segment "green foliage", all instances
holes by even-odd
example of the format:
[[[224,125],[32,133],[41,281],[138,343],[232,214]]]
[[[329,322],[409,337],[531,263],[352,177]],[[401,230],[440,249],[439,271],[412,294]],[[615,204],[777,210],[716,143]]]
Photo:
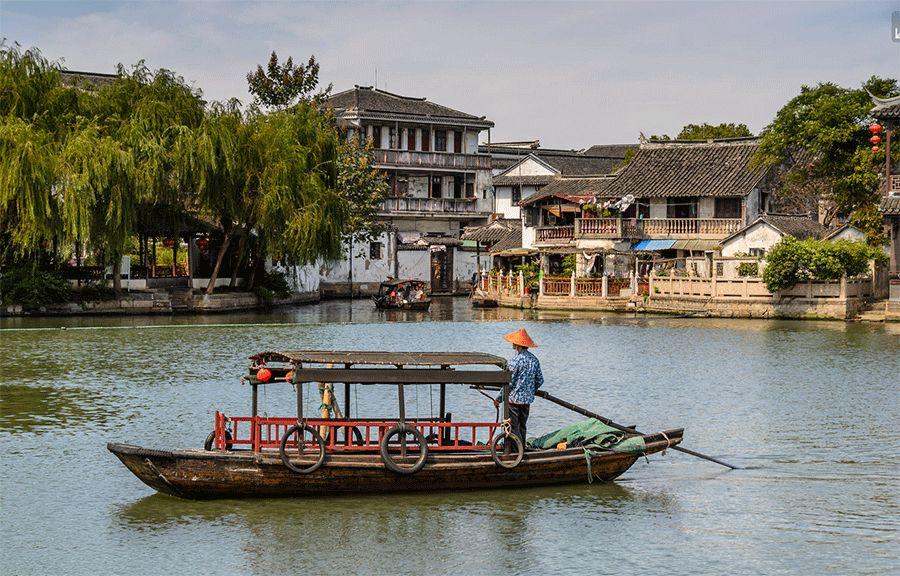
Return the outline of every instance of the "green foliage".
[[[685,125],[674,139],[677,140],[703,140],[748,137],[754,136],[745,124],[726,123],[722,123],[715,125],[707,123],[701,124],[689,124]],[[650,140],[667,141],[674,140],[670,136],[666,134],[650,136]]]
[[[88,285],[74,291],[72,297],[75,300],[82,302],[90,302],[111,300],[116,298],[115,290],[103,285]]]
[[[284,274],[274,270],[265,273],[255,289],[258,296],[266,302],[271,302],[275,297],[282,298],[286,298],[291,295],[292,290]]]
[[[0,297],[4,304],[21,304],[26,309],[37,309],[51,304],[67,302],[71,299],[72,289],[69,283],[58,274],[40,269],[36,266],[29,264],[20,264],[4,272],[0,280]]]
[[[872,103],[869,93],[884,97],[896,95],[898,91],[896,80],[872,77],[859,88],[849,89],[830,83],[821,83],[813,87],[803,86],[800,93],[780,109],[772,123],[763,131],[755,162],[770,167],[786,167],[778,194],[779,200],[788,204],[799,202],[802,207],[817,207],[822,198],[830,203],[825,220],[829,223],[838,212],[848,214],[874,205],[878,198],[878,175],[884,162],[884,152],[874,153],[869,149],[867,125],[871,122],[870,112]]]
[[[758,276],[759,272],[759,264],[756,262],[743,262],[738,265],[737,270],[739,276],[742,277],[752,276],[753,277]]]
[[[309,100],[311,95],[318,85],[319,65],[312,55],[306,64],[294,65],[291,56],[283,64],[279,64],[278,55],[273,50],[265,71],[261,65],[254,71],[247,75],[249,90],[259,104],[273,108],[287,108],[299,100]],[[327,95],[331,88],[330,84],[325,90],[316,95],[315,99],[320,99]]]
[[[811,239],[801,240],[788,236],[773,247],[766,257],[767,264],[763,275],[763,279],[769,291],[773,293],[790,288],[799,283],[811,280],[837,280],[844,276],[851,277],[861,275],[868,271],[870,260],[883,261],[885,257],[884,251],[870,246],[863,242],[844,240],[831,242],[822,240]]]
[[[636,147],[631,147],[626,149],[624,155],[623,160],[613,167],[613,171],[615,172],[628,165],[633,159],[636,156],[638,148]]]
[[[745,124],[726,123],[722,123],[715,125],[707,123],[701,124],[689,124],[684,126],[681,131],[675,138],[679,140],[702,140],[747,137],[752,137],[753,134]]]
[[[569,276],[576,271],[576,254],[570,254],[565,256],[562,260],[562,272],[564,276]]]
[[[533,262],[518,265],[513,268],[514,273],[519,274],[517,273],[522,272],[525,285],[531,287],[536,287],[538,284],[538,280],[540,273],[540,268],[538,264]]]
[[[340,152],[340,169],[338,177],[338,189],[345,202],[352,208],[349,212],[347,222],[344,226],[344,232],[354,243],[371,241],[384,230],[384,223],[377,217],[390,190],[383,172],[374,166],[374,153],[370,142],[361,148],[356,141],[341,143]]]

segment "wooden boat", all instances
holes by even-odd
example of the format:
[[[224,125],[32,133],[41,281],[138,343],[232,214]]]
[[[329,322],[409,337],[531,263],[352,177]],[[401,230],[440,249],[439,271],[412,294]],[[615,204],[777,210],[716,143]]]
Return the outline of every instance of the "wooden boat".
[[[293,496],[521,487],[612,480],[624,473],[642,455],[661,452],[682,442],[683,430],[678,429],[642,436],[645,448],[640,453],[609,450],[586,450],[582,447],[528,451],[499,418],[494,422],[454,422],[446,409],[446,384],[462,384],[473,388],[502,391],[504,416],[508,409],[508,374],[503,358],[485,354],[468,353],[298,352],[264,352],[251,357],[250,375],[245,376],[252,389],[251,417],[229,417],[217,411],[209,449],[161,450],[111,442],[107,447],[147,486],[172,495],[191,499]],[[350,385],[388,384],[397,390],[400,417],[390,419],[306,418],[303,413],[304,382],[320,382],[327,392],[329,384],[344,384],[344,414],[350,415]],[[278,383],[293,383],[297,390],[297,416],[282,418],[262,417],[257,412],[258,387]],[[405,418],[404,386],[428,384],[440,386],[440,416],[425,418]],[[459,369],[476,365],[493,369]]]
[[[471,305],[475,308],[495,308],[499,306],[497,298],[478,288],[476,288],[471,295]]]
[[[421,289],[424,295],[424,282],[417,280],[392,280],[381,283],[378,294],[372,297],[377,309],[422,310],[428,310],[431,304],[431,298],[427,294],[422,298],[417,299],[412,297],[415,292]],[[411,296],[405,298],[401,295],[408,294]]]

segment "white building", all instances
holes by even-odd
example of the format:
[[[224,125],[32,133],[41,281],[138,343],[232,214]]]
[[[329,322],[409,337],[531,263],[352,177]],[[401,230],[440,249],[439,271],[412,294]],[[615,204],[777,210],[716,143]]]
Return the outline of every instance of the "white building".
[[[721,241],[721,256],[730,257],[746,255],[753,256],[763,256],[787,235],[800,239],[812,238],[830,240],[848,239],[853,240],[865,240],[865,233],[849,224],[834,228],[827,228],[807,214],[763,214],[751,223]]]
[[[460,233],[465,226],[485,223],[493,211],[491,157],[479,151],[479,134],[493,126],[492,121],[418,98],[402,96],[370,87],[357,87],[335,94],[326,101],[349,138],[370,140],[375,147],[376,165],[386,173],[392,191],[380,215],[388,225],[388,231],[372,242],[358,245],[342,260],[322,265],[322,290],[324,295],[346,294],[352,281],[354,293],[372,293],[387,276],[418,279],[428,282],[432,293],[452,293],[466,289],[477,267],[476,249],[460,240]]]

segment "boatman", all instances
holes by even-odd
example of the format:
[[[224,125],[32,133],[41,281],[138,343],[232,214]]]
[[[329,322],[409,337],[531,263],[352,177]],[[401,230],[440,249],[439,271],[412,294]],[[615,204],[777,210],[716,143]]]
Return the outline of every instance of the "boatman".
[[[507,368],[511,373],[509,389],[509,414],[511,431],[521,439],[524,447],[526,440],[526,425],[530,409],[530,405],[534,400],[536,390],[542,385],[544,381],[539,360],[528,349],[537,346],[523,328],[502,337],[512,344],[516,352],[515,356],[508,362]],[[495,403],[498,407],[502,398],[498,398]]]

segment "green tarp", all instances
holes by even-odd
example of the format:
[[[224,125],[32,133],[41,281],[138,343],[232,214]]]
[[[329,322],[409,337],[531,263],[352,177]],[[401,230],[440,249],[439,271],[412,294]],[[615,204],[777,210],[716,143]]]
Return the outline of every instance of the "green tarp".
[[[527,443],[531,448],[540,449],[552,449],[562,442],[567,442],[570,447],[583,446],[590,449],[596,449],[600,448],[618,452],[641,453],[646,449],[642,436],[623,439],[626,434],[595,419],[588,419],[573,424],[536,438],[530,438]]]

